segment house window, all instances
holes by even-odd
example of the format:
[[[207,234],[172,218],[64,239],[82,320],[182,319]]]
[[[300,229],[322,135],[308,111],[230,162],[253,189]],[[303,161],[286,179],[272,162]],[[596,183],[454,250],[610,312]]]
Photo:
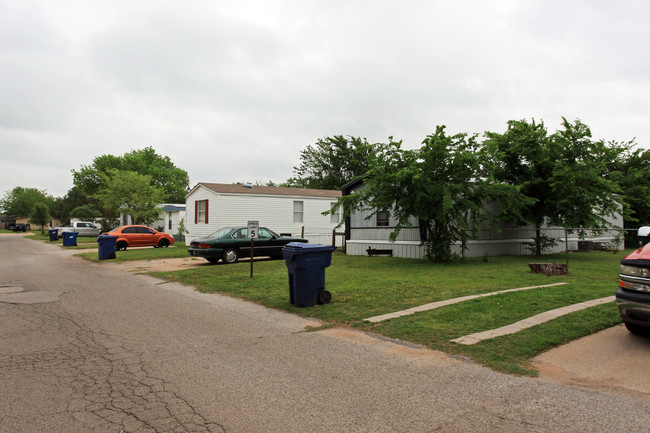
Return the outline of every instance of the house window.
[[[168,225],[168,229],[171,230],[172,230],[172,220],[171,216],[169,216]]]
[[[199,200],[195,202],[195,223],[200,224],[198,223],[203,223],[208,224],[208,200]]]
[[[377,220],[377,224],[376,222],[377,227],[387,227],[389,224],[389,216],[388,212],[382,211],[378,211],[376,215]]]
[[[293,204],[293,222],[296,223],[302,223],[303,221],[304,207],[304,202],[302,201],[294,201]]]
[[[330,214],[330,222],[333,223],[338,224],[340,221],[340,207],[334,214]],[[331,203],[331,204],[330,208],[332,209],[335,205],[337,203]]]

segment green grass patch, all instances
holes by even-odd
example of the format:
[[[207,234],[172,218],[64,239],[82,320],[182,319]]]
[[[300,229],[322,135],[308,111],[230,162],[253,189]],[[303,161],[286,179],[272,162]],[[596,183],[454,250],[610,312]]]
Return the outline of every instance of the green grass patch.
[[[254,264],[254,278],[250,279],[250,265],[244,262],[233,265],[218,265],[173,272],[151,273],[156,276],[196,287],[199,291],[224,293],[303,316],[317,318],[330,324],[349,326],[424,345],[433,349],[466,356],[497,370],[520,374],[535,375],[529,364],[530,358],[557,345],[620,323],[615,302],[573,313],[515,334],[488,340],[469,346],[449,342],[454,338],[503,326],[542,312],[589,300],[613,295],[616,289],[619,262],[625,253],[595,252],[570,254],[570,273],[556,277],[530,273],[528,262],[564,262],[565,255],[545,256],[541,260],[529,257],[492,257],[487,263],[479,258],[451,264],[431,264],[425,261],[386,257],[347,256],[335,252],[331,267],[326,269],[326,286],[333,296],[331,304],[299,309],[289,303],[287,268],[283,261],[261,261]],[[550,284],[563,281],[570,284],[485,297],[375,324],[362,320],[366,318],[441,300],[515,288]]]
[[[97,248],[97,244],[96,237],[77,237],[77,246],[69,247],[64,247],[67,249],[82,249]],[[47,231],[43,234],[39,231],[26,235],[25,238],[38,241],[42,241],[53,245],[57,245],[63,247],[63,240],[59,239],[55,241],[50,241]]]
[[[176,242],[175,244],[166,248],[142,247],[144,248],[130,248],[125,251],[116,251],[116,258],[109,261],[113,262],[118,262],[140,260],[151,260],[167,258],[178,258],[189,257],[187,250],[188,248],[183,242]],[[80,253],[76,255],[92,261],[99,262],[98,251],[92,252]],[[95,248],[98,248],[95,241]]]

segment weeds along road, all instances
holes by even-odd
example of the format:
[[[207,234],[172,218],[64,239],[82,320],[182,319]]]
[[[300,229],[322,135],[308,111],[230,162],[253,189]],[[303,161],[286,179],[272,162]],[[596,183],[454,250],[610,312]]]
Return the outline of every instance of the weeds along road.
[[[650,421],[650,402],[646,399],[591,391],[496,373],[472,362],[342,329],[304,332],[310,321],[223,296],[198,294],[189,288],[115,270],[111,266],[86,262],[55,246],[9,235],[0,237],[0,373],[0,432],[336,432],[492,432],[647,431]]]

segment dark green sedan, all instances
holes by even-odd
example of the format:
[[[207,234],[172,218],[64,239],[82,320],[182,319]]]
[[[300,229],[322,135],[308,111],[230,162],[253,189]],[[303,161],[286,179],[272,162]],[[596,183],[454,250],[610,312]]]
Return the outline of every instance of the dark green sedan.
[[[191,242],[188,252],[191,256],[205,258],[211,263],[216,263],[220,260],[227,264],[236,263],[240,257],[251,257],[251,240],[248,236],[248,230],[246,226],[240,227],[225,227],[204,238],[196,239]],[[309,242],[303,238],[283,237],[264,227],[258,227],[258,237],[254,241],[253,248],[255,257],[267,256],[276,259],[282,259],[282,247],[291,242]]]

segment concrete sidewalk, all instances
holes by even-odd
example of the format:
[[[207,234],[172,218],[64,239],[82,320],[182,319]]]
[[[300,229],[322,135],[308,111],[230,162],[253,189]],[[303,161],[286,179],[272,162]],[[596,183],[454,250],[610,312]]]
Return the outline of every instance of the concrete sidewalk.
[[[489,339],[518,332],[531,327],[554,319],[563,315],[567,314],[598,305],[615,301],[615,296],[611,296],[603,298],[596,299],[544,312],[505,326],[495,329],[468,335],[450,341],[466,345],[470,345],[475,344],[483,340]]]
[[[534,289],[538,288],[551,287],[568,284],[565,282],[551,284],[519,288],[505,290],[487,293],[454,298],[426,304],[404,310],[368,318],[363,320],[368,322],[377,323],[386,320],[396,318],[421,312],[436,309],[445,306],[473,299],[507,293]]]

